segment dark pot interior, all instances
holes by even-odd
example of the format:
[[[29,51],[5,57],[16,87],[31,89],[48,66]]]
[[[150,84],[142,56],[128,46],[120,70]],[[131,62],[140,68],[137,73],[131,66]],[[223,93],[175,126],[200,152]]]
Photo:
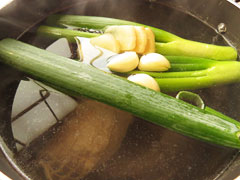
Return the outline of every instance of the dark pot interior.
[[[88,0],[76,1],[52,0],[32,1],[14,1],[7,6],[0,10],[0,38],[10,37],[18,39],[35,45],[43,48],[48,44],[39,44],[39,40],[35,36],[36,27],[50,14],[61,11],[68,14],[92,15],[110,17],[129,20],[157,27],[168,31],[185,38],[193,40],[221,45],[229,44],[237,48],[238,52],[240,51],[240,28],[239,24],[240,14],[240,9],[229,2],[225,0],[213,0],[209,2],[208,0],[195,1],[187,0],[173,1],[157,0],[134,0],[130,1],[126,0],[119,1],[113,0]],[[86,176],[83,180],[105,179],[120,180],[176,179],[180,180],[193,179],[199,180],[206,179],[226,179],[235,178],[240,172],[240,168],[238,165],[238,150],[213,145],[205,143],[189,138],[183,136],[146,122],[138,118],[129,128],[126,136],[120,148],[106,164],[102,165],[100,164],[97,169]],[[18,85],[19,81],[25,78],[24,74],[4,65],[0,64],[0,78],[1,82],[0,87],[0,121],[1,147],[7,159],[11,162],[18,173],[22,176],[26,175],[34,179],[41,179],[40,171],[29,168],[29,162],[16,155],[16,142],[13,136],[11,126],[11,114],[13,101]],[[240,84],[227,85],[229,86],[216,87],[195,91],[199,93],[207,105],[237,120],[240,120],[239,115],[240,102],[239,97]],[[217,28],[219,23],[225,23],[227,30],[224,34],[218,33]],[[25,151],[31,155],[32,156],[31,152]]]

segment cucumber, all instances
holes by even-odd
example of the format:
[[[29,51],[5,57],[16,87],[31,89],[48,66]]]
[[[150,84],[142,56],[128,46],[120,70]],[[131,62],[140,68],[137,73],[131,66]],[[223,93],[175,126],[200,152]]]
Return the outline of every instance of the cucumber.
[[[89,65],[56,55],[45,50],[40,49],[13,39],[5,39],[0,41],[0,61],[28,74],[29,76],[48,84],[72,95],[82,95],[105,103],[129,112],[152,123],[159,125],[185,135],[215,144],[236,148],[240,148],[240,142],[239,138],[240,132],[240,123],[230,118],[224,118],[224,116],[218,116],[217,113],[213,113],[204,110],[180,100],[174,98],[162,93],[157,92],[131,82],[121,77],[101,71]]]

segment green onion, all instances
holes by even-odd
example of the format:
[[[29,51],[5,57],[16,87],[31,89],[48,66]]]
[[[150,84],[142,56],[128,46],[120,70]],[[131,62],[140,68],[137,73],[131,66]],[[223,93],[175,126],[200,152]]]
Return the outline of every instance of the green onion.
[[[235,148],[240,148],[240,123],[230,118],[226,118],[215,113],[209,112],[192,105],[185,102],[136,84],[118,76],[104,72],[86,64],[66,58],[12,39],[5,39],[0,41],[0,61],[26,73],[30,76],[35,78],[56,88],[71,95],[82,95],[105,103],[130,112],[137,116],[156,124],[188,136],[193,137],[208,142]]]
[[[192,92],[186,91],[180,91],[176,96],[176,98],[182,100],[186,102],[188,102],[200,108],[205,110],[205,111],[213,114],[226,120],[227,121],[231,122],[232,120],[231,118],[211,108],[205,105],[203,100],[202,99],[199,95]]]
[[[201,58],[192,57],[178,56],[166,56],[166,57],[170,63],[171,64],[171,68],[169,70],[170,72],[187,71],[203,70],[211,67],[217,63],[218,61],[213,60],[209,59]]]
[[[74,30],[59,28],[52,27],[46,26],[40,26],[37,32],[41,35],[47,36],[47,37],[55,39],[59,39],[59,38],[63,37],[67,38],[70,42],[76,42],[75,39],[76,36],[90,38],[95,37],[101,35],[99,34],[91,33],[78,31]]]
[[[182,90],[192,90],[211,87],[217,85],[229,84],[240,81],[240,66],[239,62],[235,61],[218,61],[210,59],[196,57],[180,56],[165,56],[170,61],[171,67],[168,72],[161,73],[157,72],[133,71],[127,74],[145,73],[155,78],[158,83],[160,87],[162,92],[174,92]],[[60,28],[51,27],[45,26],[41,26],[38,30],[39,34],[56,38],[65,37],[69,39],[74,43],[74,38],[77,33],[81,34],[82,37],[98,36],[98,34],[82,32]]]
[[[237,60],[237,51],[233,47],[225,46],[220,46],[209,44],[202,43],[184,39],[166,31],[160,29],[134,22],[122,20],[111,18],[102,17],[88,16],[66,15],[52,15],[47,19],[46,23],[50,25],[57,25],[63,27],[67,25],[69,26],[84,27],[95,29],[100,29],[104,30],[105,26],[114,25],[141,25],[146,27],[150,27],[153,31],[155,35],[156,42],[156,52],[165,55],[200,57],[218,60]]]
[[[234,61],[218,61],[207,59],[192,57],[167,56],[166,56],[167,59],[169,60],[172,67],[170,68],[169,72],[158,72],[134,71],[127,73],[130,74],[145,73],[155,78],[158,83],[160,87],[162,92],[174,92],[182,90],[192,90],[211,87],[213,86],[233,83],[240,82],[240,62]]]
[[[70,26],[81,27],[85,27],[90,29],[94,29],[103,30],[108,26],[113,25],[140,25],[151,28],[155,35],[156,41],[163,42],[168,42],[183,39],[179,37],[166,31],[152,27],[137,23],[128,21],[111,18],[102,17],[90,16],[86,16],[66,15],[60,15],[56,14],[48,17],[46,21],[47,24],[57,26],[63,27]]]

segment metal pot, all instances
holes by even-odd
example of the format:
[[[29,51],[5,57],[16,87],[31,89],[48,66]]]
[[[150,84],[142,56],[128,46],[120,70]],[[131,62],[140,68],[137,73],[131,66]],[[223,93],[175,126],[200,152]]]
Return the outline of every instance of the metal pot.
[[[157,27],[168,31],[185,38],[193,40],[221,45],[228,44],[234,46],[240,53],[240,27],[239,23],[240,15],[240,6],[231,1],[223,0],[201,0],[197,1],[191,0],[130,0],[132,1],[124,0],[120,1],[112,0],[44,0],[40,1],[14,0],[9,4],[0,10],[0,39],[10,37],[29,42],[31,42],[35,31],[35,27],[49,15],[61,11],[70,14],[90,15],[111,17],[139,22]],[[131,171],[138,169],[139,176],[122,176],[122,179],[140,179],[144,180],[154,177],[160,179],[203,179],[226,180],[236,178],[240,173],[240,159],[238,150],[216,146],[188,138],[158,127],[154,127],[139,120],[129,129],[133,132],[128,133],[132,143],[147,151],[141,144],[141,140],[148,142],[143,146],[156,146],[149,154],[150,158],[154,158],[153,154],[155,153],[157,163],[159,163],[159,167],[152,169],[143,173],[139,165],[135,165],[131,162],[125,162],[133,165]],[[16,150],[15,146],[16,142],[13,136],[11,124],[11,115],[13,100],[20,80],[24,78],[24,74],[2,64],[0,64],[0,95],[1,99],[0,104],[0,145],[3,154],[1,158],[2,163],[0,170],[7,174],[14,179],[27,179],[30,175],[23,171],[21,167],[14,157]],[[239,121],[239,111],[240,101],[238,101],[240,84],[235,84],[227,86],[205,89],[197,91],[202,97],[207,105],[216,109]],[[143,140],[135,135],[137,127],[144,132],[142,136],[148,136],[152,129],[160,133],[156,135],[162,138],[154,139],[150,138]],[[108,170],[122,172],[122,174],[129,174],[123,167],[116,163],[115,167],[101,171],[104,173]],[[141,168],[151,167],[146,165],[144,161],[149,158],[142,158]],[[135,149],[129,148],[130,154],[141,153]],[[99,179],[103,176],[94,174]],[[160,158],[156,157],[156,151],[157,153]],[[152,170],[155,175],[151,175]]]

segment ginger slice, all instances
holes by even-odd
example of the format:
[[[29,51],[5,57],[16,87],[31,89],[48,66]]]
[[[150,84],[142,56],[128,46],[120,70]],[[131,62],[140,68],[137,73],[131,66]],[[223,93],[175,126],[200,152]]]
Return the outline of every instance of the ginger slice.
[[[142,26],[135,26],[134,29],[135,27],[136,35],[136,46],[134,50],[133,51],[137,52],[139,54],[143,54],[145,51],[148,39],[147,34],[144,27]]]
[[[109,33],[113,35],[118,42],[120,43],[120,47],[121,51],[128,51],[133,50],[136,46],[136,34],[134,26],[126,25],[121,25],[117,26],[110,26],[106,28],[105,33]]]
[[[145,48],[145,52],[142,54],[154,53],[155,51],[155,36],[151,29],[149,28],[145,28],[145,31],[147,35],[147,43]]]
[[[111,51],[117,53],[121,52],[120,51],[120,45],[118,41],[116,40],[112,34],[107,33],[102,35],[101,35],[97,37],[91,38],[90,43],[91,41],[92,45],[98,46]]]

